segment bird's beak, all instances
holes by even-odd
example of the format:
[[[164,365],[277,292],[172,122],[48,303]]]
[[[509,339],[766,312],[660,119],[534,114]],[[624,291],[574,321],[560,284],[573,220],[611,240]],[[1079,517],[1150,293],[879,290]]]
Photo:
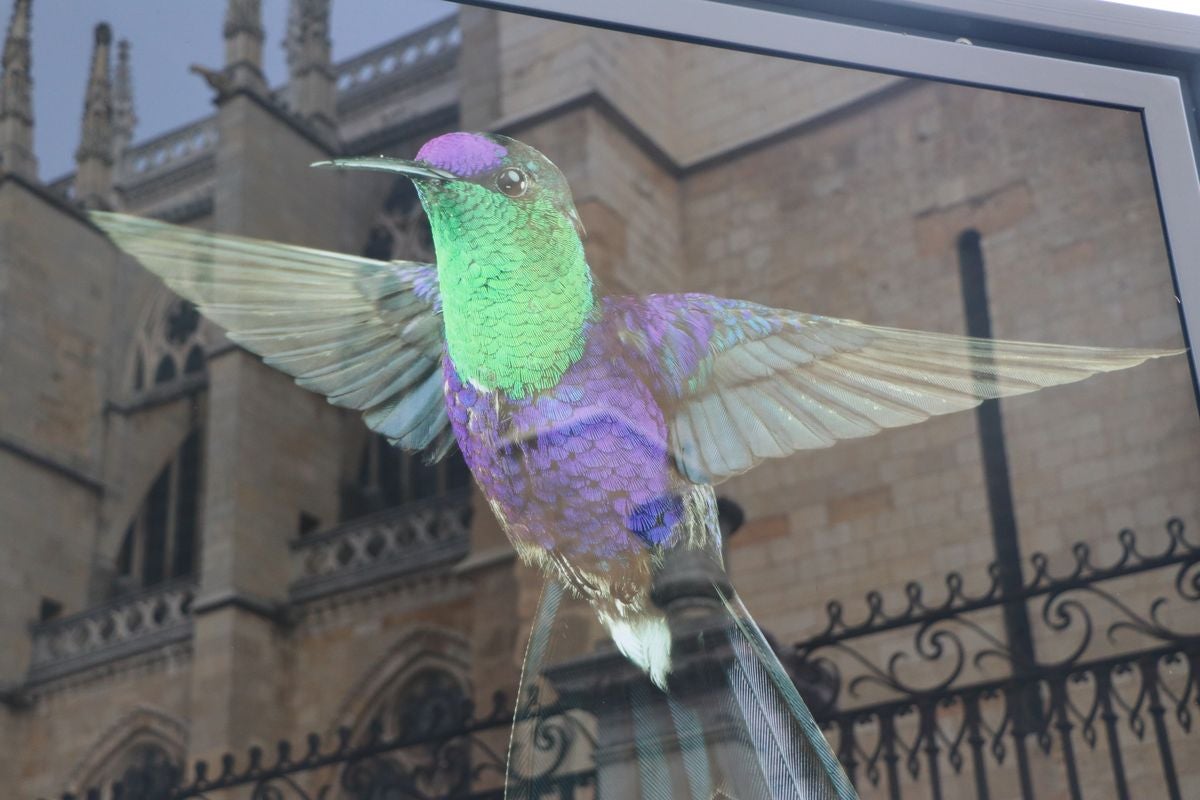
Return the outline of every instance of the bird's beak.
[[[311,167],[325,167],[339,169],[352,169],[380,171],[404,175],[414,180],[430,180],[443,181],[458,180],[457,176],[451,172],[416,161],[378,156],[357,157],[314,162]]]

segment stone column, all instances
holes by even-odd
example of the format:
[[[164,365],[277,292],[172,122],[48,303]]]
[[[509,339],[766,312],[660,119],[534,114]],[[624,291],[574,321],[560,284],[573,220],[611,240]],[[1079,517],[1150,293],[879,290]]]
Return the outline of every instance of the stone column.
[[[112,36],[110,27],[104,22],[95,27],[93,53],[86,90],[80,142],[76,155],[75,197],[78,202],[89,208],[110,208],[114,206],[113,185],[113,116],[110,53]]]
[[[134,105],[130,59],[130,45],[128,40],[121,40],[118,44],[118,54],[113,92],[113,157],[117,173],[117,183],[121,181],[125,153],[132,141],[137,121]]]
[[[30,181],[37,179],[37,163],[33,145],[33,124],[30,27],[31,21],[31,0],[17,0],[14,5],[2,56],[3,76],[0,82],[0,169]]]
[[[195,621],[191,758],[213,759],[227,749],[242,755],[251,744],[267,745],[292,733],[287,704],[290,660],[281,610],[285,607],[292,574],[290,543],[297,537],[300,512],[315,516],[323,527],[337,522],[342,412],[317,395],[297,388],[289,377],[261,363],[258,357],[231,345],[210,356],[209,422],[206,427],[201,586],[194,607]],[[219,93],[214,220],[215,230],[341,251],[339,216],[342,176],[331,171],[309,169],[309,163],[332,155],[320,140],[252,86],[260,36],[256,3],[234,1],[226,22],[230,74],[251,82]]]
[[[228,0],[223,31],[225,43],[225,73],[230,90],[246,90],[265,96],[268,92],[262,68],[262,50],[263,36],[261,0]]]
[[[330,0],[291,0],[288,34],[285,43],[289,73],[288,98],[289,110],[310,124],[324,137],[331,141],[336,137],[335,75],[331,60],[331,43],[329,35]]]

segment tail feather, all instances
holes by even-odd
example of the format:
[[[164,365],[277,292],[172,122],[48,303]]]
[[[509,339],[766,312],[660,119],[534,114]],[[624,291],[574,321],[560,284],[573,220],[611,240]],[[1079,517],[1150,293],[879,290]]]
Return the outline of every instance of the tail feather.
[[[668,697],[668,703],[689,788],[691,800],[712,800],[716,795],[712,782],[712,777],[705,746],[705,738],[699,717],[694,711],[672,697]]]
[[[651,696],[652,689],[643,683],[635,683],[628,689],[634,729],[634,743],[637,756],[637,767],[642,790],[640,796],[646,800],[672,800],[675,796],[672,790],[672,780],[664,748],[664,732],[659,730],[654,700]]]
[[[753,744],[764,774],[772,788],[772,797],[811,800],[855,800],[857,794],[808,709],[760,630],[738,598],[729,599],[722,596],[725,607],[733,623],[731,642],[736,661],[729,666],[730,683],[747,725],[747,734]]]

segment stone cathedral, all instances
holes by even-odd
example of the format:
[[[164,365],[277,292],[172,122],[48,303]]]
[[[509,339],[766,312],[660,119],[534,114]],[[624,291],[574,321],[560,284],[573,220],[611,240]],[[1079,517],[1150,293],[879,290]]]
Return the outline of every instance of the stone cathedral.
[[[83,212],[107,208],[202,228],[388,259],[433,260],[432,239],[409,181],[309,169],[310,162],[353,153],[411,157],[425,140],[449,130],[497,130],[537,146],[566,172],[587,230],[588,258],[607,291],[700,291],[879,324],[960,333],[982,312],[996,338],[1135,347],[1181,346],[1182,339],[1141,123],[1134,113],[673,42],[464,6],[445,19],[336,64],[330,59],[329,0],[292,0],[285,40],[288,82],[270,87],[261,70],[265,34],[258,0],[227,0],[224,64],[200,71],[215,100],[188,125],[146,140],[136,126],[137,48],[97,23],[74,174],[43,181],[33,144],[31,43],[39,5],[16,0],[4,43],[0,109],[0,783],[7,798],[82,796],[148,762],[183,766],[344,727],[356,733],[424,685],[489,704],[494,691],[514,689],[541,580],[517,561],[455,453],[435,465],[386,445],[359,420],[259,362],[109,243]],[[783,649],[822,631],[829,600],[860,611],[869,589],[892,602],[913,582],[940,588],[949,572],[979,581],[1003,553],[1067,559],[1079,541],[1105,548],[1122,528],[1159,532],[1169,517],[1200,527],[1200,429],[1187,361],[1175,359],[1002,403],[1002,430],[967,412],[788,458],[720,485],[729,513],[728,569],[754,613]],[[994,618],[987,629],[1011,645],[1053,651],[1048,632]],[[580,654],[609,647],[583,609],[576,613]],[[964,263],[986,271],[986,294],[966,297]],[[1158,587],[1134,581],[1123,598],[1153,597]],[[997,513],[1000,479],[1009,514]]]

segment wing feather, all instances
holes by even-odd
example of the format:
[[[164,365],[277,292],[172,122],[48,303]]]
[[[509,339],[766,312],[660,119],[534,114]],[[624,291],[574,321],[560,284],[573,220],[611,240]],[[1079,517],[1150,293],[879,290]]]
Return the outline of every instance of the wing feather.
[[[264,362],[293,376],[300,386],[326,395],[331,403],[363,412],[369,426],[403,447],[418,450],[434,443],[433,457],[444,455],[453,441],[441,396],[443,333],[435,267],[423,264],[381,261],[308,248],[218,234],[120,214],[93,212],[92,218],[120,246],[226,331],[232,341],[264,357]]]
[[[632,337],[660,378],[660,392],[669,420],[676,463],[683,474],[695,482],[714,482],[749,469],[761,460],[805,449],[828,447],[840,440],[869,436],[884,429],[919,423],[929,417],[971,408],[988,399],[1017,395],[1136,365],[1148,360],[1183,352],[1176,349],[1126,349],[990,340],[869,325],[696,294],[655,295],[642,299],[639,313],[630,314],[631,300],[619,305],[625,318],[640,320],[645,335]]]

